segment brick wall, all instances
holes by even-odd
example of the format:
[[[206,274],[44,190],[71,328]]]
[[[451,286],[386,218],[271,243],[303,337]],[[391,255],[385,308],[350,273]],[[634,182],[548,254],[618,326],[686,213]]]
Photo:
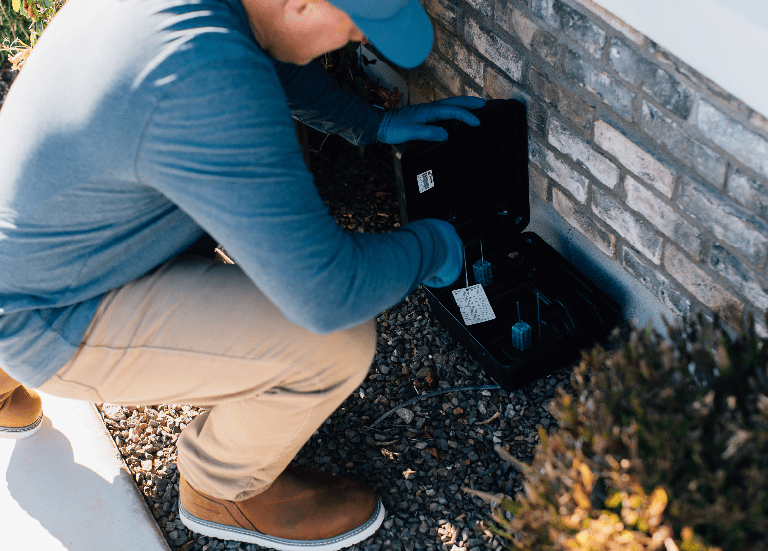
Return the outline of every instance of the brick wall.
[[[529,152],[532,201],[547,202],[553,213],[588,239],[619,275],[641,283],[674,317],[717,310],[734,327],[745,313],[754,313],[765,333],[764,313],[768,306],[768,288],[765,269],[768,251],[768,120],[589,0],[422,0],[436,26],[433,53],[419,69],[399,72],[408,84],[411,104],[463,94],[487,97],[521,99],[527,103],[529,123]]]

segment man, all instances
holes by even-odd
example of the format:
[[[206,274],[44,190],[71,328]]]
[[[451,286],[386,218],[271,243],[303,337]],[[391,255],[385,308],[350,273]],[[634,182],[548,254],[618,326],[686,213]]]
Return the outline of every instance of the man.
[[[0,398],[18,397],[0,404],[0,427],[13,438],[32,433],[39,422],[39,399],[22,384],[64,397],[122,404],[182,403],[209,407],[179,437],[180,519],[196,533],[283,549],[341,549],[372,535],[386,515],[380,501],[363,484],[287,466],[303,444],[366,375],[375,348],[374,316],[403,299],[420,283],[445,287],[458,277],[462,264],[462,243],[449,223],[422,220],[390,234],[347,234],[335,224],[317,194],[295,138],[291,116],[357,144],[446,138],[444,130],[423,123],[449,117],[479,124],[466,109],[482,106],[480,98],[459,98],[387,112],[374,109],[339,86],[311,59],[365,36],[394,62],[409,68],[420,63],[431,49],[432,26],[416,0],[70,0],[43,34],[11,90],[0,114],[0,140],[7,154],[0,180],[0,363],[9,375],[0,377]],[[224,246],[239,265],[222,265],[202,257],[181,254],[207,233]]]

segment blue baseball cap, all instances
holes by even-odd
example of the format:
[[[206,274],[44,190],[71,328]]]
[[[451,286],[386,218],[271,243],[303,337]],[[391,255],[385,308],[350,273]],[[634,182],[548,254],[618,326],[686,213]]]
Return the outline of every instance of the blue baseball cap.
[[[404,68],[412,68],[422,63],[430,52],[433,40],[433,29],[429,18],[419,0],[327,0],[332,4],[346,13],[374,46],[380,52],[389,60]]]

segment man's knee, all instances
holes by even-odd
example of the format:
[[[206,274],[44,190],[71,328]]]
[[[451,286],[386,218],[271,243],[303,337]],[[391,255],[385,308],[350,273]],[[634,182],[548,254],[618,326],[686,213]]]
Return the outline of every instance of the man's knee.
[[[368,373],[376,350],[376,322],[372,319],[353,328],[344,331],[336,352],[338,358],[337,365],[341,364],[345,366],[345,377],[359,385],[364,380]]]

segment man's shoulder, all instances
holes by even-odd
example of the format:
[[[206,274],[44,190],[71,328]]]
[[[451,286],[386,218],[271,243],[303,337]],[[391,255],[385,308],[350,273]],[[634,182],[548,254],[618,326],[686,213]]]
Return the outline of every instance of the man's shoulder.
[[[77,128],[87,130],[92,136],[105,131],[113,133],[127,122],[138,131],[159,100],[172,92],[178,83],[198,78],[209,83],[211,75],[220,75],[223,81],[233,69],[251,71],[256,75],[252,82],[271,80],[262,76],[274,71],[273,62],[256,44],[239,0],[69,0],[42,35],[14,84],[0,114],[0,134],[17,132],[23,127],[38,126],[38,132],[76,123]]]
[[[24,72],[33,73],[38,81],[66,82],[78,79],[92,87],[111,87],[123,94],[143,89],[153,91],[170,81],[177,80],[192,72],[209,70],[214,72],[218,65],[236,60],[249,61],[252,67],[268,66],[272,63],[254,41],[240,0],[69,0],[43,34],[31,55]]]

